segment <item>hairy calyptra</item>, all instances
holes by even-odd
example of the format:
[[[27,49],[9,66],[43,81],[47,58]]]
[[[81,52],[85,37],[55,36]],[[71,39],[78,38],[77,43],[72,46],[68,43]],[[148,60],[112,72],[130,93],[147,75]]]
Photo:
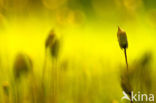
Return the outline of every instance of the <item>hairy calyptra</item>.
[[[55,35],[54,30],[52,30],[49,35],[47,39],[46,40],[45,47],[48,48],[51,44],[51,42],[52,44],[55,38]]]
[[[32,66],[32,62],[30,58],[28,58],[30,57],[24,54],[20,53],[16,56],[14,64],[14,75],[16,79],[21,77],[22,74],[27,74],[30,70],[31,72]]]
[[[119,44],[121,48],[121,49],[125,49],[128,48],[128,44],[126,32],[119,27],[118,26],[118,30],[117,35]]]
[[[128,48],[128,44],[126,32],[119,27],[118,26],[118,30],[117,35],[119,44],[121,49],[124,49],[125,59],[127,67],[127,71],[128,70],[128,66],[127,57],[126,49]]]

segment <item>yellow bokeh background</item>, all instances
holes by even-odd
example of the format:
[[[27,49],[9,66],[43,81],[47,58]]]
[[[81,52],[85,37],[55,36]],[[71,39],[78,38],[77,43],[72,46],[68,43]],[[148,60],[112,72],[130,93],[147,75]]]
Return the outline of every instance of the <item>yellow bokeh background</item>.
[[[50,31],[53,29],[61,42],[61,46],[60,50],[59,59],[60,64],[68,61],[68,68],[64,75],[67,77],[63,80],[67,83],[63,84],[68,87],[66,91],[68,95],[63,94],[61,95],[65,95],[62,100],[68,103],[75,103],[70,93],[71,91],[75,91],[76,94],[85,94],[83,88],[84,86],[88,86],[86,88],[97,89],[97,90],[92,91],[94,95],[87,98],[93,98],[94,103],[103,103],[101,102],[107,103],[115,101],[118,102],[122,96],[122,90],[120,86],[120,66],[125,67],[125,63],[123,50],[120,49],[117,38],[117,31],[118,25],[126,31],[128,39],[128,47],[127,52],[129,65],[131,65],[146,52],[151,52],[153,58],[152,67],[155,68],[155,57],[156,50],[155,46],[156,42],[156,27],[155,20],[156,8],[151,3],[155,4],[155,0],[151,0],[147,3],[145,3],[149,0],[137,0],[139,1],[131,0],[59,0],[15,0],[0,0],[0,73],[1,77],[0,82],[2,85],[3,81],[9,81],[15,57],[20,51],[30,56],[33,62],[34,66],[34,71],[37,77],[42,77],[42,66],[44,61],[45,51],[45,41],[48,36]],[[77,90],[71,90],[69,81],[71,82],[74,81],[78,84]],[[84,79],[82,75],[86,75],[86,85]],[[87,103],[87,99],[86,102],[82,99],[83,103]],[[156,71],[153,69],[153,75]],[[88,89],[87,93],[92,90]],[[50,64],[50,56],[48,61]],[[95,86],[93,85],[95,81]]]

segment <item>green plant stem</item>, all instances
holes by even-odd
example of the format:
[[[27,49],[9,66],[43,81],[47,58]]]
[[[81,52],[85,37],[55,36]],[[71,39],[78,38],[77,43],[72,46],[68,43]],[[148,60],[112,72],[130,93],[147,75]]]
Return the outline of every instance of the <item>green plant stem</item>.
[[[42,78],[41,82],[41,86],[42,90],[41,97],[42,97],[40,102],[43,103],[41,102],[45,102],[45,75],[46,71],[47,59],[47,47],[45,50],[45,54],[43,66]]]
[[[44,81],[46,69],[47,59],[47,48],[45,51],[45,54],[43,66],[42,79],[42,81]]]
[[[52,62],[53,66],[52,71],[52,82],[51,80],[52,84],[52,89],[51,87],[52,91],[52,96],[51,94],[52,98],[51,96],[51,101],[53,101],[53,103],[58,103],[58,73],[57,62],[57,58],[54,58]]]
[[[16,103],[21,103],[20,88],[20,86],[19,82],[16,81]]]
[[[125,59],[126,63],[127,73],[128,71],[128,66],[127,55],[126,48],[124,48]],[[132,99],[130,102],[131,103],[133,103]],[[129,79],[129,78],[128,77],[128,79]]]
[[[127,70],[128,70],[128,66],[127,55],[126,48],[124,48],[125,59],[126,63]]]

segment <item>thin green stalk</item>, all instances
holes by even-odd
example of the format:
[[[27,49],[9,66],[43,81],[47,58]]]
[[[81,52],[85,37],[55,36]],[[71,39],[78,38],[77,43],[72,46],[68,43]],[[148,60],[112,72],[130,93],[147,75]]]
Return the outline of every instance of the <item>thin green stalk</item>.
[[[57,63],[57,59],[53,59],[52,62],[53,67],[52,70],[52,82],[51,80],[52,84],[52,89],[51,87],[52,91],[52,95],[51,100],[52,98],[53,103],[57,103],[58,97],[58,89],[57,91],[58,87],[58,72]]]
[[[124,48],[125,59],[126,63],[127,73],[128,71],[128,64],[127,55],[126,48]],[[131,103],[133,103],[132,99],[130,102]],[[129,76],[128,79],[129,81]],[[130,96],[131,98],[131,95]]]
[[[16,103],[21,103],[20,88],[20,86],[19,82],[17,83],[16,81]]]
[[[42,79],[42,83],[44,81],[46,69],[47,59],[47,48],[45,51],[45,54],[43,66]]]
[[[127,55],[126,48],[124,48],[125,59],[126,63],[127,70],[128,70],[128,66]]]
[[[43,66],[42,70],[43,68],[42,75],[41,86],[42,90],[41,97],[42,97],[40,103],[41,101],[41,103],[46,101],[45,98],[45,81],[44,83],[45,79],[46,68],[47,60],[47,47],[45,50],[45,54]]]

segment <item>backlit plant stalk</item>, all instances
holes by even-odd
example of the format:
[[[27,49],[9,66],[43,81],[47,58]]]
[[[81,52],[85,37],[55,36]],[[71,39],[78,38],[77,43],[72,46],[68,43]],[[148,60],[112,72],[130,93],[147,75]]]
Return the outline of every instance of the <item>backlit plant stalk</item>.
[[[55,39],[55,34],[53,30],[52,30],[48,36],[45,43],[45,56],[43,66],[42,78],[43,80],[44,81],[46,69],[47,59],[47,51],[48,49],[54,41]]]
[[[52,58],[52,66],[53,64],[52,73],[52,86],[53,84],[52,88],[53,86],[52,91],[53,91],[52,94],[52,99],[53,103],[57,103],[58,101],[58,94],[59,80],[59,74],[58,61],[58,57],[60,45],[60,41],[56,38],[50,46],[49,49],[50,49],[50,53]]]
[[[43,65],[42,77],[41,84],[42,91],[41,95],[42,99],[41,102],[46,102],[46,97],[45,96],[46,92],[45,79],[45,74],[47,70],[47,61],[48,53],[47,53],[49,48],[51,44],[51,42],[52,44],[55,38],[55,34],[53,30],[49,33],[49,34],[45,42],[45,55]]]
[[[131,102],[132,103],[134,102],[131,100],[131,93],[132,89],[129,78],[128,65],[127,56],[126,49],[128,48],[128,44],[126,32],[119,27],[118,26],[118,30],[117,34],[119,45],[121,49],[124,49],[124,52],[126,64],[127,71],[124,75],[124,76],[121,77],[121,84],[122,88],[125,92],[125,94],[126,92],[128,96],[129,95]]]
[[[21,94],[22,90],[21,89],[22,87],[20,85],[22,81],[21,82],[22,76],[27,76],[30,72],[32,69],[32,62],[30,58],[28,58],[30,57],[24,54],[20,53],[16,56],[16,58],[15,59],[13,71],[14,72],[15,86],[15,93],[16,91],[15,96],[15,103],[22,103],[23,99],[22,101]]]
[[[45,44],[46,52],[46,57],[47,55],[47,50],[49,50],[52,60],[52,66],[53,64],[51,75],[47,76],[50,78],[52,77],[52,79],[50,83],[51,84],[50,89],[50,93],[51,91],[50,95],[50,99],[53,99],[51,100],[53,103],[57,103],[58,91],[59,74],[59,71],[57,62],[59,51],[60,42],[58,38],[56,38],[56,36],[54,32],[55,31],[51,31],[47,39]],[[46,68],[46,61],[44,62],[43,73],[43,77],[44,79]]]
[[[119,27],[118,26],[118,30],[117,35],[119,44],[121,49],[124,49],[125,59],[127,67],[127,71],[128,69],[128,65],[127,56],[126,49],[128,48],[128,44],[126,32],[124,31]]]

